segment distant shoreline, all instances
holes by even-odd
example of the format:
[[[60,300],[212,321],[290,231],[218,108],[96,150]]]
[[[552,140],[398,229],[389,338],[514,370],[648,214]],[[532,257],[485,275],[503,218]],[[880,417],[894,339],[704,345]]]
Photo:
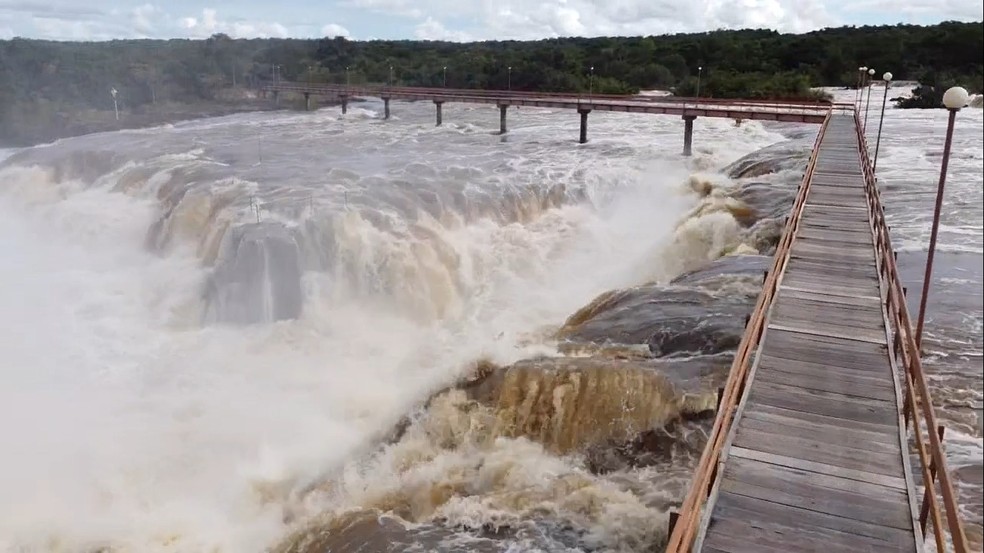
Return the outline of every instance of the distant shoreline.
[[[19,125],[8,125],[0,131],[0,149],[10,149],[30,147],[53,142],[57,140],[110,131],[145,128],[194,120],[225,116],[241,113],[262,112],[285,110],[301,110],[305,107],[303,97],[296,94],[283,94],[278,106],[272,98],[260,98],[254,92],[241,89],[228,89],[217,94],[220,99],[208,100],[162,102],[155,104],[146,104],[132,110],[122,105],[120,109],[120,117],[117,121],[113,110],[86,110],[59,113],[45,124],[26,123]],[[337,105],[337,101],[325,98],[312,98],[314,109]],[[360,102],[359,98],[350,102]]]
[[[63,124],[21,128],[5,129],[0,136],[0,148],[24,148],[48,143],[61,139],[117,130],[145,128],[199,119],[224,116],[238,113],[272,111],[286,108],[274,106],[273,101],[242,101],[238,102],[219,102],[169,103],[149,109],[130,111],[123,109],[120,113],[120,121],[115,120],[114,111],[98,110],[91,110],[62,117]]]

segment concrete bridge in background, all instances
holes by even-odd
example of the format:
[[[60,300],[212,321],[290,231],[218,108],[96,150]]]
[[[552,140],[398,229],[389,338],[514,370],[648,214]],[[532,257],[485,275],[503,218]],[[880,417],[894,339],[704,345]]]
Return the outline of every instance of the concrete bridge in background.
[[[510,106],[520,106],[576,110],[580,118],[579,143],[587,142],[588,115],[593,111],[605,111],[680,116],[684,121],[684,155],[692,155],[693,124],[697,117],[727,118],[739,121],[754,120],[822,124],[834,106],[831,102],[731,100],[702,99],[633,95],[576,94],[489,90],[378,86],[356,86],[295,82],[278,82],[262,86],[260,90],[273,96],[278,102],[281,93],[292,93],[304,96],[306,109],[311,109],[311,96],[321,96],[341,104],[342,112],[346,114],[349,101],[355,98],[374,97],[382,99],[384,104],[384,118],[389,119],[391,112],[390,100],[434,102],[436,123],[439,127],[443,122],[443,104],[449,102],[496,105],[500,112],[500,134],[507,133],[507,111]]]

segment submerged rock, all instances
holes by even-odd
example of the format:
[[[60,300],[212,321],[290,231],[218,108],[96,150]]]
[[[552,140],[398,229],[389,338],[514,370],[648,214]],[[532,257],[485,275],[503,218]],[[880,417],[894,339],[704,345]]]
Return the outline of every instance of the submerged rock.
[[[719,259],[698,270],[682,275],[667,285],[653,283],[628,289],[606,292],[566,320],[559,334],[564,340],[599,344],[647,344],[653,356],[712,354],[736,348],[743,333],[745,316],[751,312],[760,289],[761,275],[769,262],[765,256],[728,256]]]
[[[729,165],[724,171],[732,178],[740,180],[738,186],[731,192],[732,196],[751,208],[760,218],[781,219],[788,215],[808,161],[811,148],[810,142],[806,138],[779,143],[750,154]]]
[[[768,256],[756,255],[738,255],[720,258],[702,267],[677,276],[669,284],[674,285],[683,285],[697,287],[710,291],[722,292],[737,284],[748,283],[749,279],[761,277],[764,271],[768,270],[772,260]],[[759,287],[753,281],[750,286],[745,288],[746,292],[753,292],[757,294]]]
[[[206,321],[242,324],[264,323],[300,317],[303,302],[303,293],[301,285],[301,269],[298,244],[290,230],[278,223],[259,223],[232,228],[228,233],[220,255],[206,288]]]
[[[741,201],[750,206],[762,217],[781,219],[785,218],[791,210],[797,191],[800,179],[795,176],[788,179],[774,179],[770,181],[754,181],[742,183],[734,193]]]
[[[730,358],[707,356],[679,361],[556,357],[526,360],[495,371],[483,378],[462,387],[469,398],[491,408],[495,415],[493,435],[508,437],[524,437],[538,442],[550,451],[564,454],[597,443],[628,441],[649,430],[661,428],[680,417],[713,410],[716,402],[716,389],[723,380],[730,363]]]
[[[723,172],[733,179],[742,179],[759,177],[788,170],[801,170],[806,167],[812,144],[808,139],[802,139],[780,142],[753,152],[737,160],[725,168]],[[815,134],[810,137],[811,141]]]
[[[394,553],[436,551],[451,553],[461,552],[494,553],[505,551],[508,545],[503,542],[477,536],[463,536],[459,531],[434,524],[409,524],[396,517],[384,515],[372,510],[349,512],[336,518],[313,521],[293,533],[290,537],[275,548],[272,553]]]

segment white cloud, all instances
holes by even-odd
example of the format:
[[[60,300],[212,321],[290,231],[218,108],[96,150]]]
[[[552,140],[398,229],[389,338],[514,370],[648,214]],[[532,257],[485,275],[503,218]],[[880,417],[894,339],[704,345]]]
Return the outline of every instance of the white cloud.
[[[65,19],[53,17],[36,17],[31,18],[33,26],[42,36],[60,40],[80,41],[89,40],[108,40],[114,38],[115,34],[113,27],[107,27],[98,22],[85,19]]]
[[[984,17],[984,3],[961,0],[908,0],[901,3],[895,0],[862,0],[845,6],[846,10],[853,12],[865,11],[870,12],[886,11],[895,14],[903,14],[907,16],[931,16],[935,19],[948,20],[981,21]]]
[[[454,41],[500,39],[532,39],[563,36],[640,35],[706,31],[722,28],[770,28],[785,32],[799,32],[843,24],[868,24],[906,22],[925,23],[946,19],[979,21],[984,18],[984,4],[979,0],[777,0],[327,0],[314,4],[293,0],[272,4],[251,0],[217,3],[219,10],[187,0],[15,0],[0,0],[0,36],[22,36],[62,40],[89,40],[142,37],[166,38],[177,37],[203,38],[219,32],[235,37],[279,37],[350,36],[390,38],[417,38]],[[310,21],[334,21],[339,11],[345,11],[345,27],[333,22],[320,26]],[[196,14],[179,9],[197,4]]]
[[[345,37],[347,38],[351,36],[350,32],[344,27],[340,25],[333,23],[324,25],[321,29],[321,35],[328,37]]]
[[[442,23],[428,16],[427,19],[416,26],[414,34],[417,39],[462,42],[473,40],[468,33],[460,31],[454,31],[446,29]]]
[[[423,5],[430,7],[433,2],[420,2],[412,0],[343,0],[343,5],[350,7],[365,9],[373,12],[417,19],[424,17],[424,12],[416,6]]]
[[[58,18],[65,18],[69,16],[97,16],[105,13],[102,9],[92,6],[80,6],[77,2],[73,5],[69,5],[58,2],[49,2],[33,0],[0,0],[0,13],[7,12],[38,16],[46,16]]]
[[[159,8],[149,3],[133,8],[131,12],[131,22],[134,29],[144,37],[148,37],[153,35],[155,30],[158,26],[157,24],[164,16],[164,12]]]
[[[787,32],[803,32],[839,23],[823,6],[832,7],[847,0],[763,0],[538,0],[341,0],[349,7],[412,20],[416,38],[441,38],[456,40],[450,36],[468,36],[474,39],[529,39],[566,36],[643,35],[712,30],[722,28],[770,28]],[[970,5],[976,0],[942,0],[957,4]],[[915,3],[927,3],[935,0],[906,0]]]
[[[240,21],[228,21],[219,19],[217,10],[210,8],[203,8],[201,17],[183,17],[178,20],[179,24],[186,30],[190,36],[197,38],[205,38],[218,33],[224,33],[233,38],[268,38],[272,37],[283,38],[289,36],[289,31],[283,24],[275,23]]]

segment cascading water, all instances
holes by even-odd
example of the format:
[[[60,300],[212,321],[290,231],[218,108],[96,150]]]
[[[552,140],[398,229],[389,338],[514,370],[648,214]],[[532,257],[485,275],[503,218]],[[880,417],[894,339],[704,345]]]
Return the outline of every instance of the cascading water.
[[[439,129],[425,105],[396,105],[398,119],[383,121],[370,109],[233,116],[153,129],[93,135],[17,152],[0,165],[0,313],[0,431],[7,453],[0,461],[0,550],[35,551],[189,552],[316,551],[319,544],[351,551],[455,550],[641,551],[661,542],[667,507],[678,501],[703,432],[685,419],[711,407],[735,330],[725,325],[693,335],[687,324],[732,316],[754,297],[757,269],[672,278],[723,255],[763,251],[774,234],[759,216],[775,209],[755,187],[738,188],[716,169],[783,136],[754,123],[697,120],[697,156],[686,166],[679,157],[681,122],[672,118],[605,115],[592,120],[592,143],[577,146],[565,112],[524,110],[508,136],[494,137],[495,109],[450,107]],[[572,330],[563,322],[598,296],[616,288],[627,301]],[[605,318],[636,326],[661,314],[664,333],[654,342],[650,331],[613,341]],[[469,377],[478,358],[499,369]],[[785,169],[798,174],[800,161],[791,157]],[[673,350],[673,360],[651,359]]]

